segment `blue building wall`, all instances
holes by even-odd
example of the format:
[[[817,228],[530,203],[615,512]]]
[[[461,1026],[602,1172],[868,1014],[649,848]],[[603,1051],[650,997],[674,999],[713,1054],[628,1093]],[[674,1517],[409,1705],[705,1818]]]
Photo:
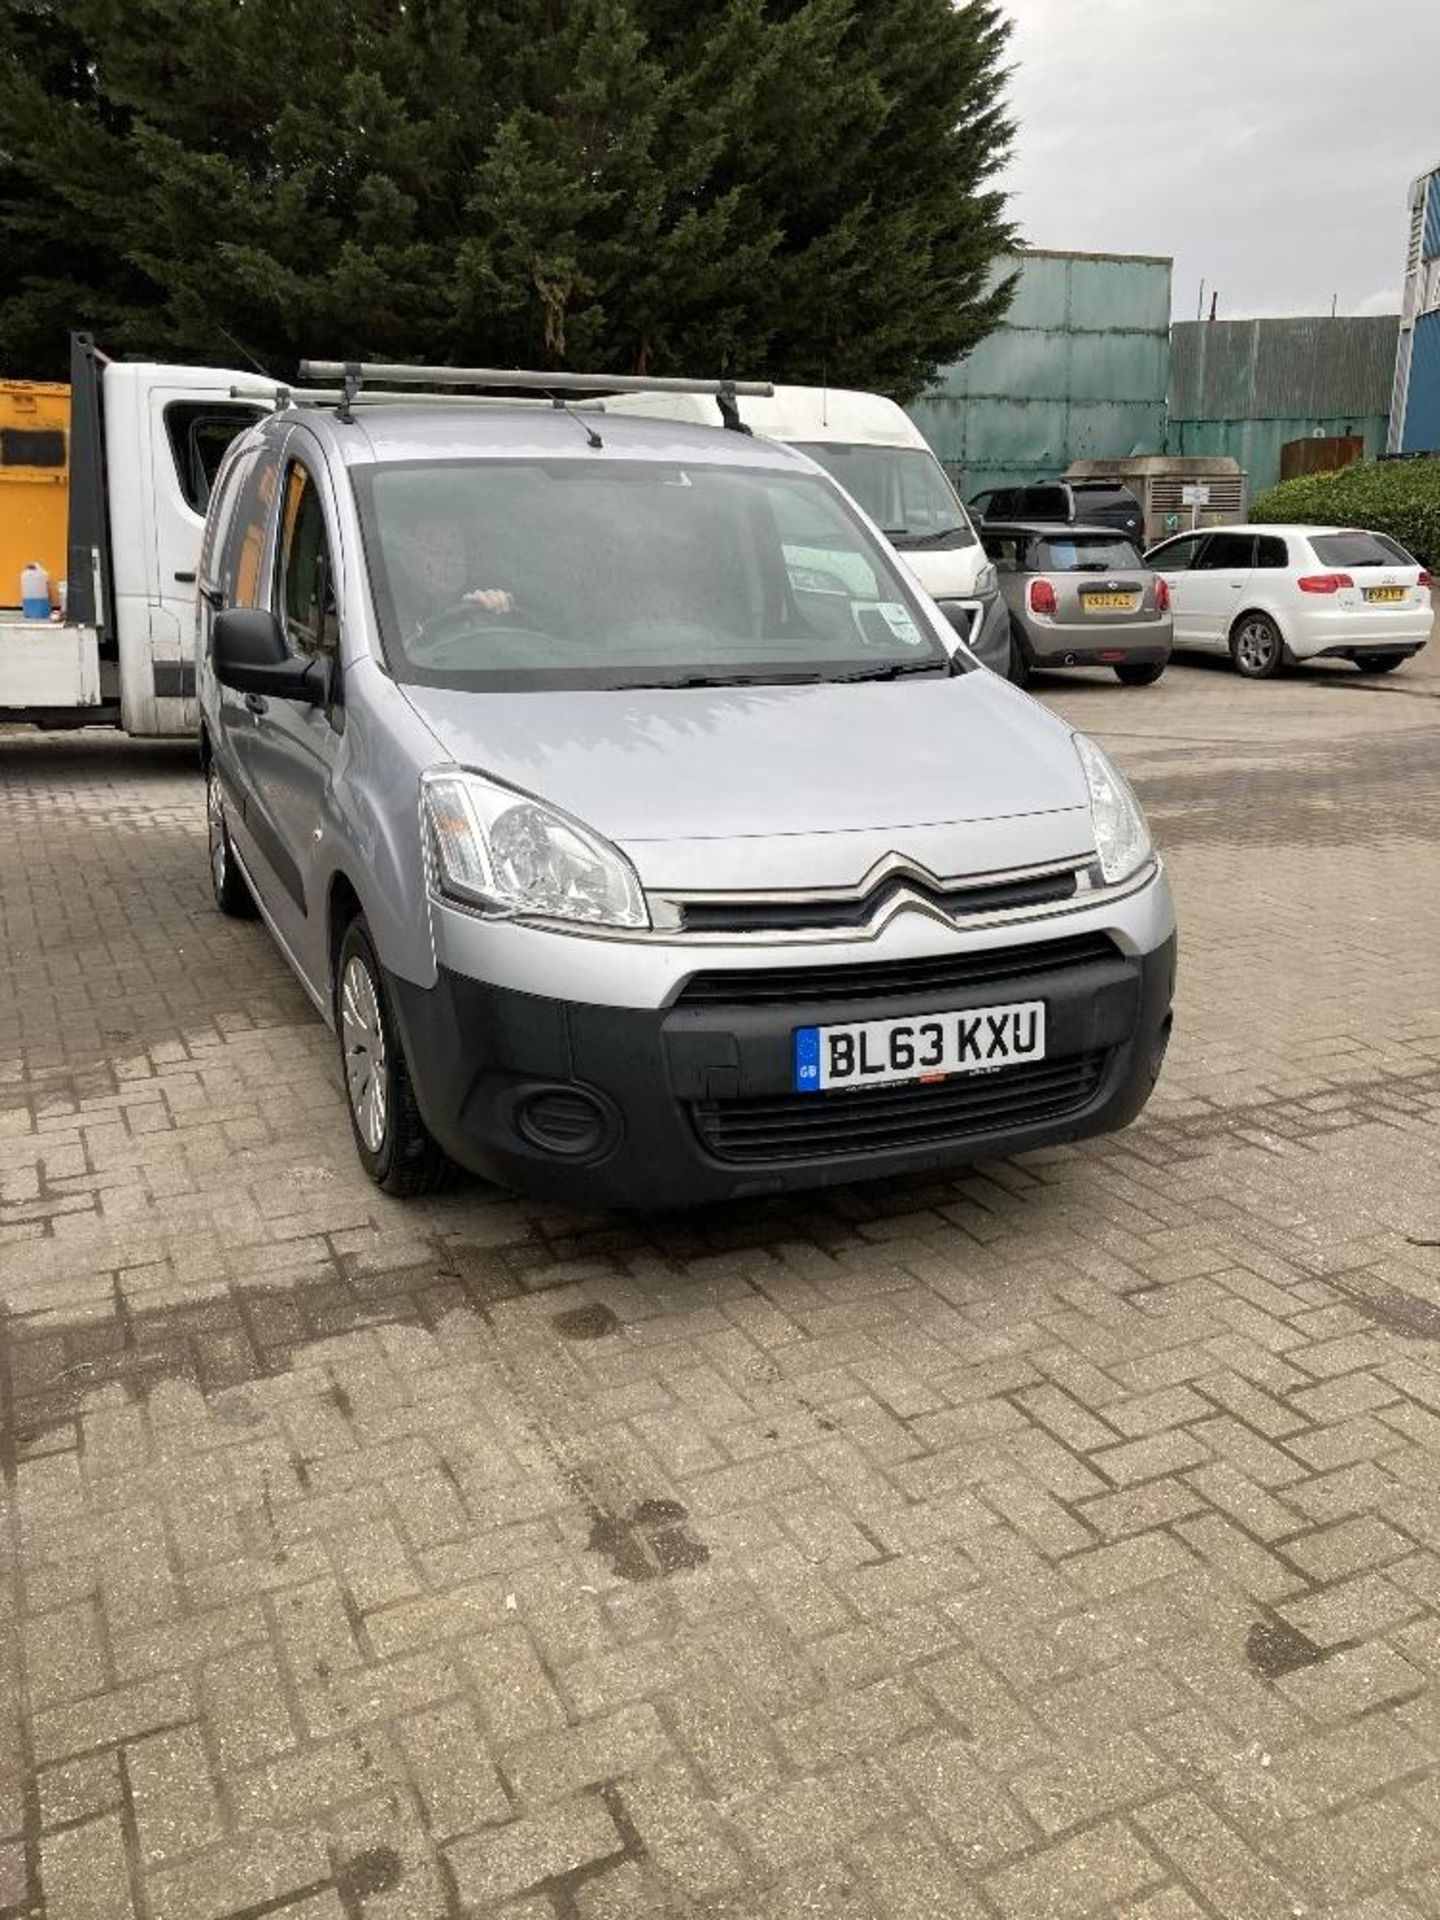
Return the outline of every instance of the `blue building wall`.
[[[1389,451],[1403,454],[1440,452],[1440,168],[1412,184],[1410,230],[1389,437]]]
[[[1421,315],[1413,328],[1409,373],[1409,386],[1400,451],[1406,453],[1440,451],[1440,310]],[[1435,202],[1440,206],[1440,195],[1434,195]]]

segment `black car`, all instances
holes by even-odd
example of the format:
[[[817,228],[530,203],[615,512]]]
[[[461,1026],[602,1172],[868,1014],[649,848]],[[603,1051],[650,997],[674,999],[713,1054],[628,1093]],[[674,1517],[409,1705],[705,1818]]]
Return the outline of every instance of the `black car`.
[[[1020,521],[1048,524],[1116,527],[1138,542],[1142,538],[1143,514],[1139,499],[1122,483],[1105,477],[1028,484],[987,490],[973,497],[969,503],[973,513],[986,524]]]

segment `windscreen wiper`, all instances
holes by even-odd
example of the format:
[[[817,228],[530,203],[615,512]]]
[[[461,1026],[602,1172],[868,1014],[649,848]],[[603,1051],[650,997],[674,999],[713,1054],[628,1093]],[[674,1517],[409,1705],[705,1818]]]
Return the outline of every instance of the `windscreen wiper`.
[[[949,676],[954,670],[953,666],[933,659],[922,661],[894,662],[829,677],[832,683],[843,683],[893,680],[903,676],[920,674]]]
[[[707,675],[696,674],[649,682],[625,682],[620,690],[634,691],[820,684],[830,677],[817,672],[803,672],[787,674]]]
[[[933,544],[943,539],[949,538],[966,530],[957,522],[956,524],[922,533],[914,533],[906,532],[905,537],[907,548],[913,548]]]

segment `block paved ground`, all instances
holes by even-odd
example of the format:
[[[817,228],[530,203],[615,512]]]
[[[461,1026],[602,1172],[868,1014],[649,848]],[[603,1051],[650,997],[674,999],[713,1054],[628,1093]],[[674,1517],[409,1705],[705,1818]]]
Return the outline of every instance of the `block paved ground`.
[[[1247,687],[1219,668],[1175,667],[1153,691],[1057,678],[1043,695],[1106,740],[1134,773],[1171,864],[1184,924],[1177,1043],[1150,1115],[1124,1137],[932,1179],[653,1221],[571,1216],[469,1184],[420,1207],[377,1197],[353,1162],[330,1042],[260,928],[223,922],[207,903],[201,794],[189,751],[110,739],[0,736],[0,1911],[59,1920],[487,1916],[1062,1920],[1079,1914],[1400,1920],[1440,1906],[1440,659],[1375,682],[1342,667]]]

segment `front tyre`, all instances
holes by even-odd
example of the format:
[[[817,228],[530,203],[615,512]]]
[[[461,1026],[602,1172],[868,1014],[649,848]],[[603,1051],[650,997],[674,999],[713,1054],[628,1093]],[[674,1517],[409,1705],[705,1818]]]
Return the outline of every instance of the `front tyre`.
[[[397,1197],[413,1197],[430,1192],[442,1181],[449,1163],[423,1123],[381,969],[363,917],[357,916],[349,925],[341,943],[335,975],[336,1019],[348,1111],[358,1156],[367,1174],[382,1190]]]
[[[1258,613],[1246,613],[1236,624],[1231,634],[1230,647],[1233,664],[1242,677],[1259,680],[1274,677],[1283,665],[1284,651],[1283,639],[1277,626],[1268,616]]]
[[[213,755],[206,765],[206,798],[208,859],[213,895],[217,906],[224,915],[236,918],[254,918],[257,910],[254,899],[235,859],[225,815],[223,787]]]
[[[1022,689],[1028,686],[1031,676],[1031,669],[1029,655],[1019,631],[1012,624],[1010,639],[1007,677],[1012,684]]]
[[[1115,675],[1122,685],[1138,687],[1153,685],[1161,678],[1165,670],[1164,663],[1144,663],[1117,664],[1114,669]]]

